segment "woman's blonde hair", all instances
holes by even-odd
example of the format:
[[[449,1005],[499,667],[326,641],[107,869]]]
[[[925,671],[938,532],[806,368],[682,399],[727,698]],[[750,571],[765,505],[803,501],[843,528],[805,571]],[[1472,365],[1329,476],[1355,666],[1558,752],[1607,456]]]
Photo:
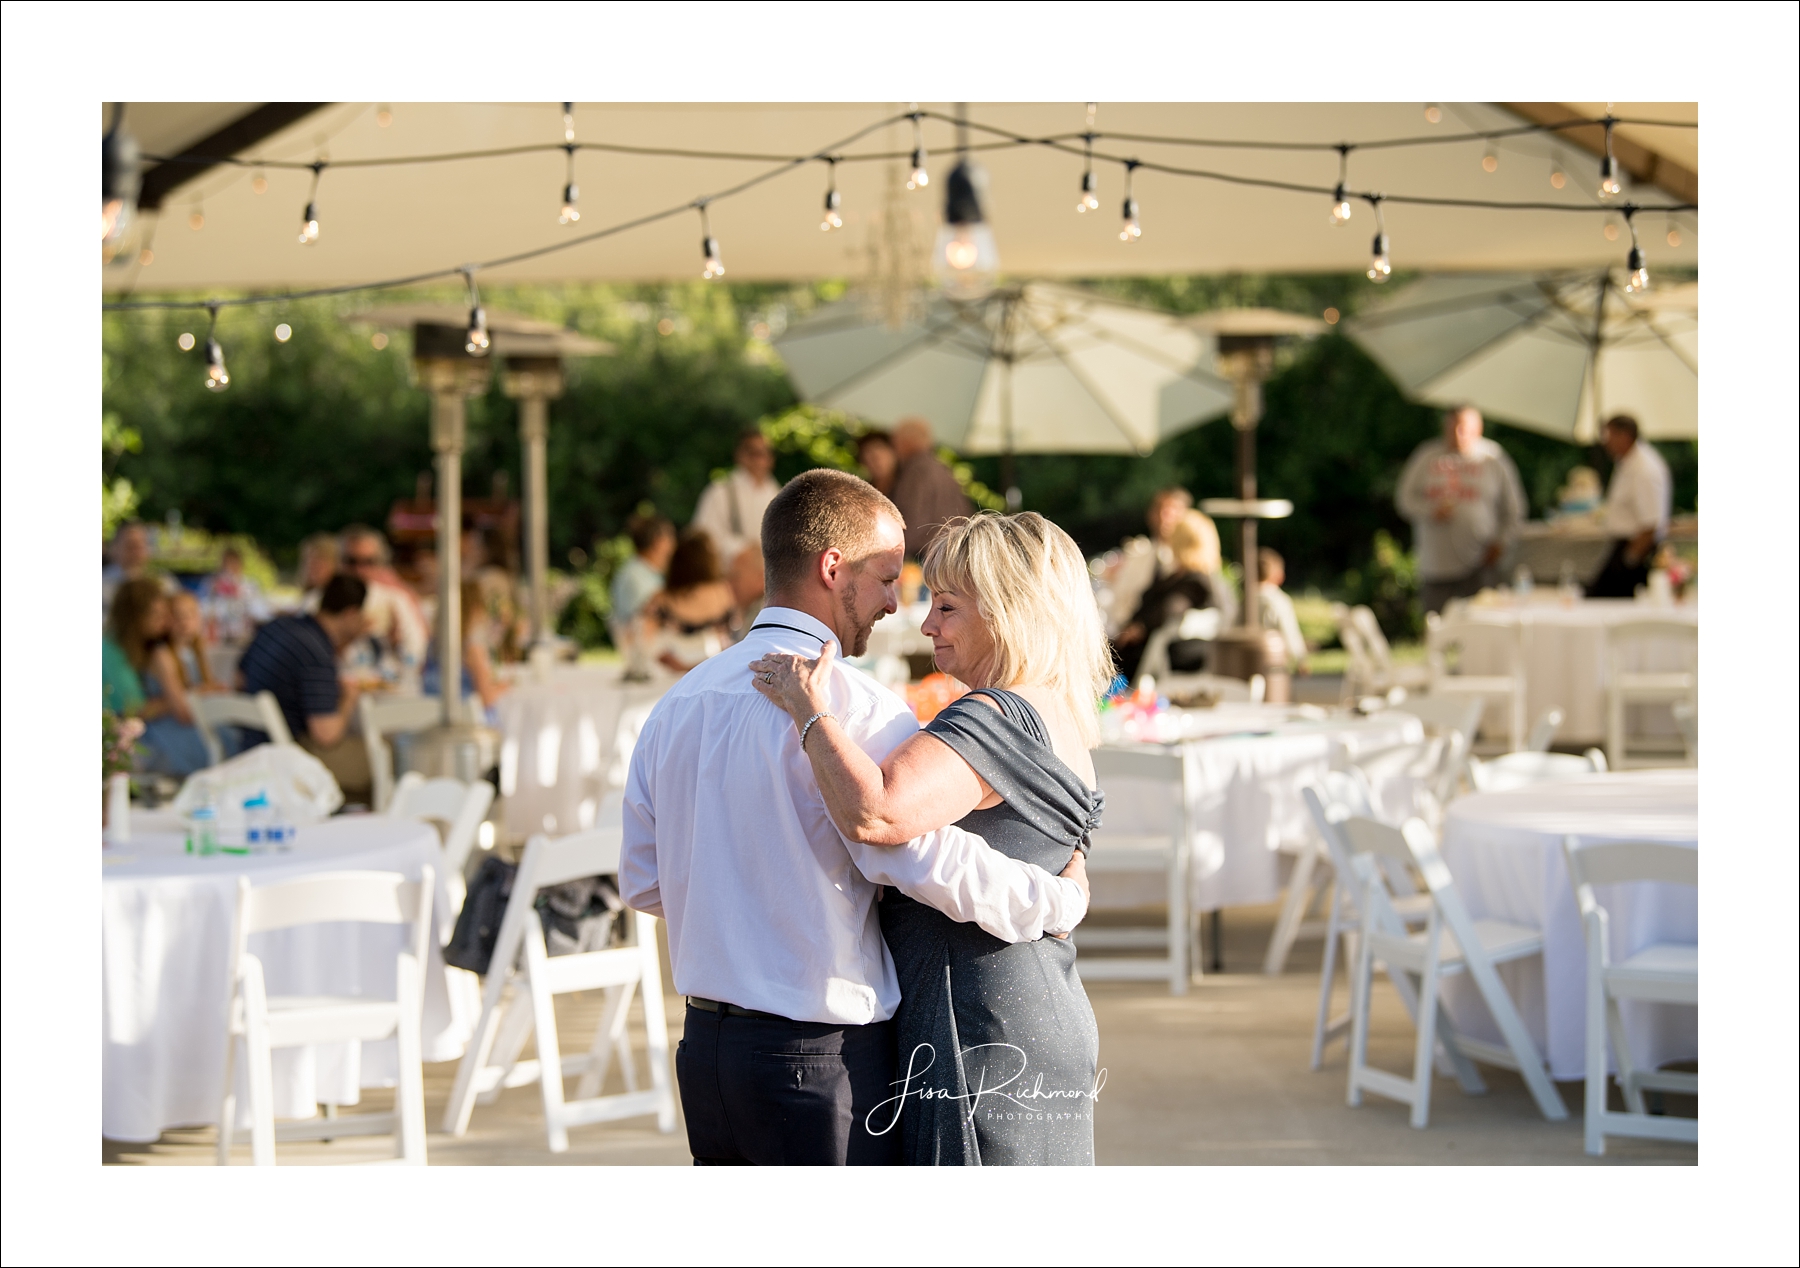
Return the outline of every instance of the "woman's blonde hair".
[[[1100,743],[1096,704],[1114,673],[1085,561],[1074,541],[1060,528],[1035,512],[1012,515],[989,513],[949,521],[926,552],[923,562],[923,581],[933,592],[953,592],[972,599],[995,644],[994,678],[1000,685],[1041,685],[1063,699],[1087,747]]]
[[[1189,510],[1177,523],[1169,538],[1170,548],[1180,566],[1191,571],[1210,574],[1219,572],[1222,564],[1222,548],[1216,524],[1202,512]]]

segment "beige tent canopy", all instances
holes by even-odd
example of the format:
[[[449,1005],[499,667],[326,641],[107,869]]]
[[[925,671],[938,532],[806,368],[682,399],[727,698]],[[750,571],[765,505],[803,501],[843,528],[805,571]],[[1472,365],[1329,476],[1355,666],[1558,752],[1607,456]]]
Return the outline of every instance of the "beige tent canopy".
[[[331,163],[564,144],[561,103],[131,103],[124,119],[147,157],[184,161],[146,162],[143,205],[132,239],[102,274],[108,292],[189,289],[286,289],[406,277],[546,247],[674,207],[678,215],[482,274],[486,282],[697,279],[702,266],[700,215],[686,205],[778,168],[783,157],[833,153],[844,228],[820,232],[829,165],[803,161],[741,194],[714,200],[708,215],[731,280],[854,277],[905,267],[935,233],[955,136],[947,117],[923,122],[933,183],[917,192],[903,189],[913,135],[906,104],[575,104],[575,140],[620,148],[577,153],[581,221],[558,224],[567,157],[556,148],[506,156],[376,167],[327,166],[318,186],[319,241],[305,247],[297,239],[312,172],[215,164],[212,158]],[[1367,265],[1374,225],[1370,207],[1358,202],[1347,227],[1329,224],[1329,198],[1140,170],[1132,178],[1144,235],[1130,244],[1118,240],[1124,169],[1106,156],[1328,188],[1338,177],[1338,155],[1329,149],[1273,151],[1171,143],[1160,138],[1335,144],[1498,129],[1602,114],[1598,103],[1443,103],[1433,124],[1421,103],[1100,103],[1095,120],[1099,210],[1075,214],[1083,159],[1036,145],[1004,143],[977,156],[990,175],[987,208],[1006,276],[1056,277],[1237,271],[1347,271]],[[1347,168],[1352,190],[1594,207],[1599,126],[1498,139],[1489,173],[1482,140],[1352,151]],[[1627,244],[1602,236],[1602,215],[1387,205],[1383,208],[1396,269],[1519,270],[1616,265]],[[1651,204],[1697,201],[1697,130],[1621,124],[1614,147],[1629,176],[1625,197]],[[1089,127],[1083,103],[969,104],[972,143],[995,143],[983,124],[1032,137],[1078,135]],[[1656,267],[1695,264],[1694,212],[1679,216],[1680,246],[1667,245],[1667,217],[1639,217]],[[1613,103],[1619,117],[1697,121],[1694,104]],[[635,153],[643,148],[684,149],[683,157]],[[921,102],[921,108],[948,117],[950,105]]]

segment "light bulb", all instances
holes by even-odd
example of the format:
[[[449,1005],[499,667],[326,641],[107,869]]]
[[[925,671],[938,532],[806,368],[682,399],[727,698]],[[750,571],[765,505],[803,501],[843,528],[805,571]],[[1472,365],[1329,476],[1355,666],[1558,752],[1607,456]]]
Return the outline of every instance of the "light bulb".
[[[1565,187],[1567,180],[1566,174],[1562,170],[1559,165],[1553,165],[1549,178],[1552,187],[1559,190]]]
[[[477,302],[471,308],[466,335],[465,351],[474,356],[485,356],[491,343],[483,307]]]
[[[1602,231],[1605,238],[1609,241],[1617,241],[1619,237],[1619,230],[1617,225],[1609,221],[1604,223]]]
[[[579,191],[577,186],[572,180],[565,187],[559,220],[560,224],[570,224],[580,221],[580,212],[578,208]]]
[[[926,167],[926,152],[922,145],[914,148],[911,158],[912,171],[905,185],[909,191],[929,186],[930,177]]]
[[[575,138],[572,109],[573,103],[563,103],[563,119],[565,138],[565,143],[572,143]]]
[[[298,240],[301,245],[311,245],[318,241],[320,234],[320,228],[315,203],[309,202],[306,206],[302,219],[302,225]]]
[[[837,188],[828,189],[824,202],[824,212],[820,225],[821,231],[828,232],[841,228],[844,222],[840,214],[841,197]]]
[[[1126,197],[1123,206],[1123,222],[1119,234],[1120,241],[1128,243],[1133,242],[1140,238],[1142,232],[1138,216],[1138,208],[1134,197]]]
[[[1497,172],[1498,166],[1498,160],[1497,153],[1490,149],[1482,156],[1481,165],[1483,170],[1491,174]]]
[[[197,209],[190,214],[188,221],[191,230],[196,231],[203,229],[205,222],[205,218],[203,212]]]
[[[1437,104],[1433,103],[1427,105],[1424,112],[1427,123],[1436,124],[1440,122],[1442,117],[1442,112]]]
[[[378,126],[384,128],[390,126],[393,120],[393,112],[389,105],[383,104],[378,107],[375,116]]]
[[[704,265],[702,274],[703,279],[710,280],[723,276],[726,271],[721,259],[716,239],[710,236],[703,238]]]
[[[1370,281],[1378,284],[1385,283],[1391,275],[1392,269],[1388,251],[1388,241],[1386,233],[1378,233],[1374,238],[1372,247],[1373,257],[1370,265],[1366,272],[1366,276]]]
[[[1330,221],[1333,226],[1342,227],[1351,219],[1353,212],[1352,206],[1347,197],[1344,186],[1340,183],[1334,191],[1334,200],[1330,215]]]
[[[1628,293],[1638,293],[1647,290],[1651,285],[1644,255],[1640,248],[1634,244],[1628,253],[1627,262],[1629,277],[1624,289]]]
[[[1672,247],[1680,247],[1682,240],[1679,230],[1673,227],[1668,231],[1667,238],[1668,245]]]
[[[286,323],[280,323],[274,329],[273,334],[277,342],[285,343],[291,339],[293,331],[290,325]]]
[[[196,337],[190,332],[184,332],[179,335],[177,340],[178,346],[184,352],[192,350],[196,345]]]
[[[215,392],[222,391],[230,384],[230,378],[226,368],[222,348],[215,339],[209,336],[206,346],[207,372],[205,383],[208,389]]]
[[[1617,162],[1609,152],[1602,158],[1598,196],[1603,200],[1609,200],[1615,197],[1621,192],[1622,188],[1618,175]]]
[[[251,188],[253,193],[259,195],[266,193],[268,186],[268,182],[266,176],[259,171],[253,178],[251,182]]]
[[[1083,173],[1081,185],[1081,195],[1077,202],[1075,209],[1077,213],[1084,213],[1099,209],[1100,203],[1097,197],[1097,180],[1095,174],[1090,170]]]

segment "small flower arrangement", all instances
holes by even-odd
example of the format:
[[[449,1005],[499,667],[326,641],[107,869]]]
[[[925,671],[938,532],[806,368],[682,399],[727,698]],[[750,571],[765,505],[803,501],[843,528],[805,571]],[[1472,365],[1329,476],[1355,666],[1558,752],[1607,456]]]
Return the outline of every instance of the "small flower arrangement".
[[[110,710],[103,710],[103,782],[113,774],[128,773],[132,770],[134,747],[144,733],[145,723],[139,718],[122,716]]]

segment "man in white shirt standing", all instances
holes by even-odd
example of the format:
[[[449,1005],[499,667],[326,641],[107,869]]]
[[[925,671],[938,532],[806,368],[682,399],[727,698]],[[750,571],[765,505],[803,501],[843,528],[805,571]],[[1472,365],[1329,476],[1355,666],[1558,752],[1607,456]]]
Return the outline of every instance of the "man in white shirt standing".
[[[994,851],[980,838],[949,826],[898,847],[865,846],[842,837],[829,815],[792,719],[755,690],[747,665],[771,652],[814,656],[831,640],[848,655],[862,655],[875,620],[896,610],[905,523],[891,502],[870,484],[840,472],[815,469],[791,481],[772,503],[760,530],[770,601],[741,642],[690,671],[651,711],[632,758],[626,793],[620,887],[625,903],[666,920],[675,987],[689,998],[676,1072],[696,1164],[886,1164],[898,1157],[894,1136],[869,1132],[869,1112],[892,1096],[896,1060],[891,1020],[900,1000],[897,977],[874,910],[879,887],[886,884],[1011,943],[1068,933],[1086,912],[1086,881],[1079,857],[1060,878]],[[902,700],[869,677],[846,667],[832,676],[832,712],[840,726],[878,763],[918,728]]]
[[[1614,463],[1603,511],[1603,527],[1615,541],[1609,559],[1588,591],[1589,597],[1632,598],[1638,586],[1647,584],[1649,567],[1656,545],[1667,535],[1671,502],[1671,478],[1666,462],[1651,444],[1640,442],[1638,421],[1626,414],[1609,419],[1602,429],[1602,443]]]
[[[706,531],[714,544],[722,571],[729,577],[745,551],[757,551],[763,515],[781,487],[772,478],[775,456],[767,439],[754,427],[741,435],[734,451],[734,468],[724,479],[712,481],[699,497],[690,527]]]
[[[1499,582],[1498,564],[1512,544],[1528,508],[1516,465],[1498,444],[1483,437],[1484,419],[1473,406],[1461,406],[1445,412],[1442,438],[1422,443],[1408,460],[1396,489],[1396,509],[1412,523],[1422,606],[1427,613],[1438,612],[1453,598],[1467,597]]]

